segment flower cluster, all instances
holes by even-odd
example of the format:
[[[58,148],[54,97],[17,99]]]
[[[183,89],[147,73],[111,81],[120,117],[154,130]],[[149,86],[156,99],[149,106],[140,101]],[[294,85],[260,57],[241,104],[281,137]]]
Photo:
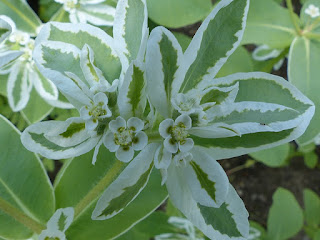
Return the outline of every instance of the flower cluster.
[[[311,18],[315,18],[320,16],[320,13],[319,8],[312,4],[311,4],[305,9],[305,13],[311,17]]]

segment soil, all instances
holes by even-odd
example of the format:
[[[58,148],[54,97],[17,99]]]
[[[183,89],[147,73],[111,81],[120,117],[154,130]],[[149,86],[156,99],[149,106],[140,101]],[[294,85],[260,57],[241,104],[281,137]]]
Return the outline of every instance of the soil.
[[[256,221],[266,227],[268,212],[272,203],[272,196],[278,187],[282,187],[288,189],[293,193],[300,204],[303,208],[303,189],[308,188],[320,195],[320,174],[319,169],[310,169],[305,166],[302,158],[297,158],[297,157],[290,160],[290,164],[288,166],[280,168],[270,168],[262,164],[258,163],[251,167],[234,173],[229,175],[230,181],[237,191],[243,200],[250,214],[250,220]],[[236,158],[228,159],[219,161],[227,173],[236,167],[243,165],[248,158],[248,156],[241,156]],[[191,37],[193,36],[200,25],[200,22],[186,27],[174,30],[183,33]],[[275,74],[287,78],[287,67],[285,63],[281,69],[273,74]],[[38,7],[38,0],[27,0],[32,7],[37,13]],[[49,174],[52,181],[62,164],[57,161],[56,162],[56,170],[52,173]],[[308,239],[302,231],[298,236],[296,236],[291,240],[304,240]],[[299,0],[294,0],[293,3],[297,13],[300,11],[301,7]],[[320,157],[320,150],[317,149],[318,156]],[[252,45],[247,48],[252,50]]]

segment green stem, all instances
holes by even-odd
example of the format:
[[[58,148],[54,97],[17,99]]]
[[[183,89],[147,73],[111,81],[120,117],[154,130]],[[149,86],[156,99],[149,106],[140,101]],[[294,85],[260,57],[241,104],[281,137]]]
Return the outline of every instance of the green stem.
[[[315,39],[319,40],[320,38],[320,34],[316,33],[308,32],[307,32],[302,35],[310,39]]]
[[[2,211],[13,218],[17,221],[21,223],[28,228],[34,232],[34,233],[39,234],[47,227],[43,225],[31,218],[21,211],[13,206],[5,200],[1,198],[0,199],[0,210]]]
[[[116,162],[107,173],[89,193],[76,205],[75,210],[74,218],[76,219],[91,203],[97,199],[106,188],[108,186],[112,183],[112,182],[119,174],[122,170],[124,165],[124,163],[120,161],[116,161]]]
[[[296,32],[300,37],[301,33],[301,30],[298,22],[297,21],[296,17],[295,19],[295,14],[293,9],[292,0],[286,0],[286,3],[290,13],[290,17],[294,25]]]

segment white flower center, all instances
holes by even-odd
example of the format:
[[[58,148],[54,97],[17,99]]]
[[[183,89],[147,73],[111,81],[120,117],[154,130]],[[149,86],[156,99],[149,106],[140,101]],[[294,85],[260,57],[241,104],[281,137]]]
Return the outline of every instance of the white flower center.
[[[130,146],[134,140],[134,132],[130,129],[125,129],[124,127],[120,127],[122,128],[119,128],[117,133],[114,133],[114,136],[115,142],[117,145],[126,146]]]
[[[179,123],[178,125],[171,127],[168,129],[170,134],[171,134],[173,142],[181,142],[179,143],[184,144],[188,135],[189,135],[187,129],[186,131],[186,127],[183,123]]]

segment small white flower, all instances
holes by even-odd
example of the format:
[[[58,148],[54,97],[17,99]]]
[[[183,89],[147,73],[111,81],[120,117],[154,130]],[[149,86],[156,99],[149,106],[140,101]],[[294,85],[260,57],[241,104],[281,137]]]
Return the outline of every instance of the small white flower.
[[[101,92],[94,95],[93,100],[91,103],[91,106],[83,106],[80,110],[80,115],[83,120],[85,120],[85,125],[87,130],[92,131],[98,126],[99,121],[112,116],[112,112],[111,111],[108,107],[108,97],[103,93]]]
[[[192,93],[189,92],[188,94],[178,93],[176,97],[172,98],[171,102],[173,107],[179,112],[179,113],[188,115],[202,111],[202,107],[200,105],[201,95],[196,93],[195,91],[191,92]]]
[[[117,117],[116,120],[112,120],[109,124],[109,128],[110,132],[105,136],[104,141],[104,145],[108,148],[110,152],[116,152],[116,156],[119,160],[124,162],[128,162],[132,159],[134,155],[134,151],[140,151],[146,146],[148,142],[148,138],[146,134],[142,131],[144,127],[144,123],[141,119],[134,117],[130,118],[127,122],[121,117]]]
[[[193,159],[193,155],[191,153],[187,152],[180,152],[179,154],[175,155],[175,158],[174,156],[173,160],[177,167],[178,166],[182,166],[186,167],[189,162]]]
[[[26,33],[16,30],[16,31],[11,34],[9,38],[9,41],[13,43],[17,43],[23,46],[27,45],[27,43],[28,43],[30,39],[30,35]]]
[[[320,16],[320,13],[319,8],[312,4],[310,4],[306,10],[305,8],[305,13],[311,17],[311,18],[315,18]]]
[[[78,0],[55,0],[55,2],[62,4],[63,4],[63,6],[64,10],[70,13],[75,12],[75,11],[78,6]]]
[[[187,152],[193,148],[194,143],[192,139],[187,137],[189,136],[188,131],[191,127],[192,126],[192,122],[191,118],[187,115],[181,115],[174,121],[171,119],[167,119],[161,122],[159,126],[159,132],[161,136],[165,139],[163,145],[164,143],[164,148],[169,152],[174,154],[178,152],[179,149],[182,152]]]

